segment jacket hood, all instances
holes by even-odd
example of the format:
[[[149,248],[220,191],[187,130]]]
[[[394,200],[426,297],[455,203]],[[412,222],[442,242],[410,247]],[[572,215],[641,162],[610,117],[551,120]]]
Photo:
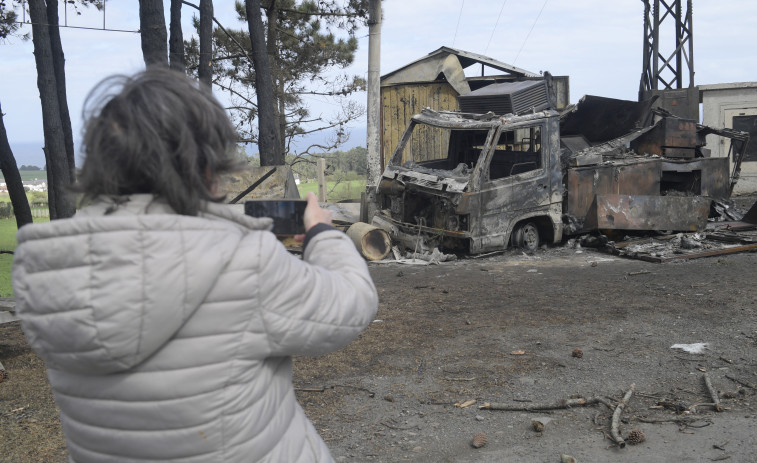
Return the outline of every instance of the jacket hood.
[[[48,367],[86,374],[106,374],[129,369],[145,360],[163,346],[206,299],[220,273],[231,259],[243,237],[252,230],[270,230],[271,219],[254,219],[239,212],[232,206],[208,203],[205,211],[197,217],[177,215],[164,203],[147,194],[134,196],[103,199],[80,211],[74,218],[24,226],[18,233],[19,245],[14,255],[13,280],[18,316],[32,348],[43,357]]]

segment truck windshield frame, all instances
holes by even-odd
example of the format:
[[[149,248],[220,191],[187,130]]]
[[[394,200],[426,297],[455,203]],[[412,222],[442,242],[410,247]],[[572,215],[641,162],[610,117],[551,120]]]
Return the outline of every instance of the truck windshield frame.
[[[495,130],[492,126],[478,127],[451,127],[444,125],[428,124],[424,122],[412,121],[402,138],[388,165],[415,171],[453,177],[469,177],[479,166],[481,160],[485,158],[494,137]]]

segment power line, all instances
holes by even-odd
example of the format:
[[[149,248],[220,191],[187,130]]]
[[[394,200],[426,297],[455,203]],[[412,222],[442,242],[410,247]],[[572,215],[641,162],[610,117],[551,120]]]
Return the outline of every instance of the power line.
[[[58,24],[54,25],[52,24],[36,23],[20,21],[13,22],[17,24],[30,25],[55,26],[61,28],[69,28],[90,30],[114,32],[140,33],[140,30],[126,30],[118,29],[100,28],[94,27],[74,26],[62,25]]]
[[[500,19],[502,13],[507,2],[507,0],[504,0],[501,8],[499,13],[494,27],[488,43],[485,49],[484,54],[486,54],[494,35]]]
[[[452,45],[454,47],[458,30],[463,10],[465,0],[462,0],[461,5],[461,7],[455,32]]]
[[[528,39],[543,11],[548,1],[549,0],[545,0],[543,5],[529,31],[529,32],[524,40],[518,53],[512,63],[514,65],[518,58],[526,43]]]

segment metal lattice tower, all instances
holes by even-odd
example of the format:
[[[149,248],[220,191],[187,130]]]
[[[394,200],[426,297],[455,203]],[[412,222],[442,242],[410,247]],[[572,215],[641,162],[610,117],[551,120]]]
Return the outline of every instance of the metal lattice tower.
[[[650,4],[650,0],[641,0],[644,4],[644,44],[643,65],[639,93],[640,100],[649,90],[665,90],[685,88],[683,82],[686,66],[688,70],[688,88],[694,87],[693,34],[692,11],[692,0],[686,0],[686,12],[683,11],[683,0],[653,0],[653,8]]]

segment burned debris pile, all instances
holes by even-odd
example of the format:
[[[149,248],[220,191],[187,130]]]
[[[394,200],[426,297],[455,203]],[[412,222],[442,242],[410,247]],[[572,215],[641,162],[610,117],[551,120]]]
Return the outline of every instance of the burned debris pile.
[[[747,212],[735,208],[730,201],[713,201],[712,216],[703,231],[686,233],[674,233],[659,231],[612,236],[600,233],[586,234],[567,241],[567,246],[593,248],[615,255],[657,263],[722,255],[743,252],[757,251],[757,203]]]

